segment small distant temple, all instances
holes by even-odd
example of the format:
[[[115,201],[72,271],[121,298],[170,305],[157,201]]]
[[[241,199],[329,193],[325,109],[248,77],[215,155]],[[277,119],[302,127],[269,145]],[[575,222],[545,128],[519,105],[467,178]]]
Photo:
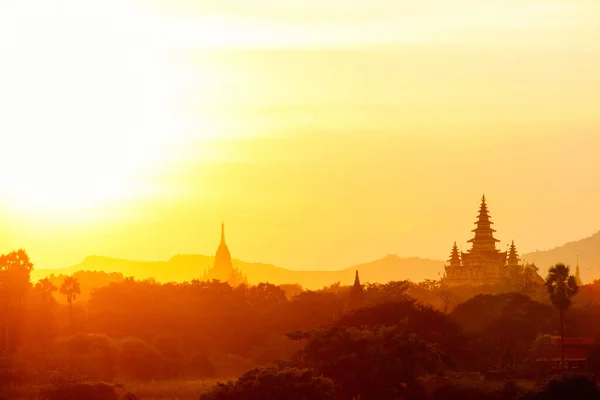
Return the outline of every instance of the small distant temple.
[[[449,286],[468,285],[472,286],[503,283],[512,278],[517,277],[525,272],[532,272],[536,281],[542,280],[533,265],[521,265],[517,250],[513,240],[508,251],[502,252],[496,248],[496,243],[500,241],[493,236],[495,231],[492,226],[484,194],[482,198],[480,207],[473,238],[468,241],[473,246],[466,252],[460,252],[455,241],[448,263],[445,267],[445,275],[441,283]]]
[[[225,240],[225,230],[224,223],[222,223],[221,237],[221,241],[216,253],[213,266],[204,273],[201,280],[206,281],[218,280],[222,282],[227,282],[233,287],[238,286],[247,282],[247,277],[239,270],[233,266],[231,255]]]
[[[358,269],[356,272],[354,284],[350,289],[346,306],[346,310],[350,311],[351,310],[361,307],[364,303],[365,298],[364,291],[363,287],[360,281]]]

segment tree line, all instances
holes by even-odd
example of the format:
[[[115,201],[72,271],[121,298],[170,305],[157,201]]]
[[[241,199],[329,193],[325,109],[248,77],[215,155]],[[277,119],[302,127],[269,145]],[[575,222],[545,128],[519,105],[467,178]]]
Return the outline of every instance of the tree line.
[[[315,291],[304,290],[296,285],[243,285],[236,287],[217,281],[160,284],[152,280],[118,279],[94,289],[83,302],[79,296],[86,290],[76,276],[64,276],[59,282],[49,277],[34,284],[29,280],[33,266],[25,251],[20,250],[0,257],[0,306],[3,311],[0,366],[0,382],[17,379],[31,381],[47,380],[49,376],[104,380],[127,379],[145,380],[190,377],[241,377],[235,381],[216,387],[210,396],[221,396],[223,391],[235,393],[250,380],[258,386],[264,380],[282,380],[309,392],[317,387],[321,395],[343,399],[394,398],[401,396],[430,396],[430,386],[453,373],[506,369],[527,370],[534,367],[536,341],[545,336],[596,336],[600,329],[600,282],[578,288],[567,266],[558,264],[550,268],[545,284],[538,287],[516,285],[448,288],[435,281],[412,283],[407,281],[347,286],[338,283]],[[282,382],[282,397],[290,389]]]

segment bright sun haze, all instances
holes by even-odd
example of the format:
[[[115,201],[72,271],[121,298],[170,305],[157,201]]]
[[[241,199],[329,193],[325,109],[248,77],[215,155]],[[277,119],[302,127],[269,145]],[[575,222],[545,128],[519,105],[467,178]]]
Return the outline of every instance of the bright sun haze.
[[[2,21],[4,57],[0,69],[3,147],[6,151],[0,161],[0,168],[6,172],[2,196],[4,206],[44,218],[54,215],[67,218],[80,212],[109,204],[139,199],[157,189],[146,177],[158,169],[176,143],[187,135],[174,118],[176,78],[160,48],[140,37],[136,30],[136,15],[131,8],[117,6],[116,2],[108,2],[104,5],[88,5],[84,2],[26,2],[7,2],[8,13]]]
[[[213,253],[221,217],[228,221],[230,246],[235,258],[272,263],[293,268],[339,268],[391,254],[445,259],[453,241],[465,242],[481,192],[486,192],[500,238],[517,240],[523,252],[555,246],[594,233],[600,227],[597,148],[600,144],[600,94],[599,1],[593,0],[391,1],[349,2],[340,0],[291,2],[288,8],[273,0],[167,1],[8,0],[0,3],[0,168],[2,172],[0,246],[4,251],[25,247],[40,268],[69,266],[92,254],[147,260],[165,260],[178,253]]]

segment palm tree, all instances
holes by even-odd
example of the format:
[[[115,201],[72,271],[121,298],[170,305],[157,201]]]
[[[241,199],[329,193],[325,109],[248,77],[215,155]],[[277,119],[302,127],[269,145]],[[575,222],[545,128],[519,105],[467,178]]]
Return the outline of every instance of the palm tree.
[[[42,279],[35,284],[35,289],[41,293],[42,299],[45,305],[49,305],[52,298],[52,293],[59,289],[52,283],[48,277]]]
[[[564,366],[564,321],[563,323],[564,314],[571,304],[571,298],[577,294],[578,288],[575,277],[570,275],[569,267],[561,263],[558,263],[550,268],[545,283],[552,304],[559,310],[560,318],[561,353],[561,360],[563,368]]]
[[[60,288],[60,293],[66,296],[67,303],[69,304],[70,314],[71,329],[73,329],[73,324],[72,305],[73,301],[77,298],[75,297],[80,294],[80,285],[78,280],[73,276],[66,276]]]

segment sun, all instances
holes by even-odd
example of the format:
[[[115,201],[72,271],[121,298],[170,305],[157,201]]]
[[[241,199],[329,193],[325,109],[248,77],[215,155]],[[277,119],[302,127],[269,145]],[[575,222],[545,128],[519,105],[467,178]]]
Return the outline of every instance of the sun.
[[[173,147],[180,144],[188,133],[177,116],[178,92],[181,88],[181,82],[169,61],[169,55],[156,39],[145,31],[142,16],[121,8],[118,2],[97,2],[111,9],[88,10],[85,2],[73,1],[68,8],[50,7],[41,2],[32,8],[17,2],[0,23],[0,49],[3,55],[0,65],[0,169],[2,176],[0,199],[1,205],[28,212],[47,215],[80,212],[138,198],[160,190],[152,180],[152,174],[160,170]]]

